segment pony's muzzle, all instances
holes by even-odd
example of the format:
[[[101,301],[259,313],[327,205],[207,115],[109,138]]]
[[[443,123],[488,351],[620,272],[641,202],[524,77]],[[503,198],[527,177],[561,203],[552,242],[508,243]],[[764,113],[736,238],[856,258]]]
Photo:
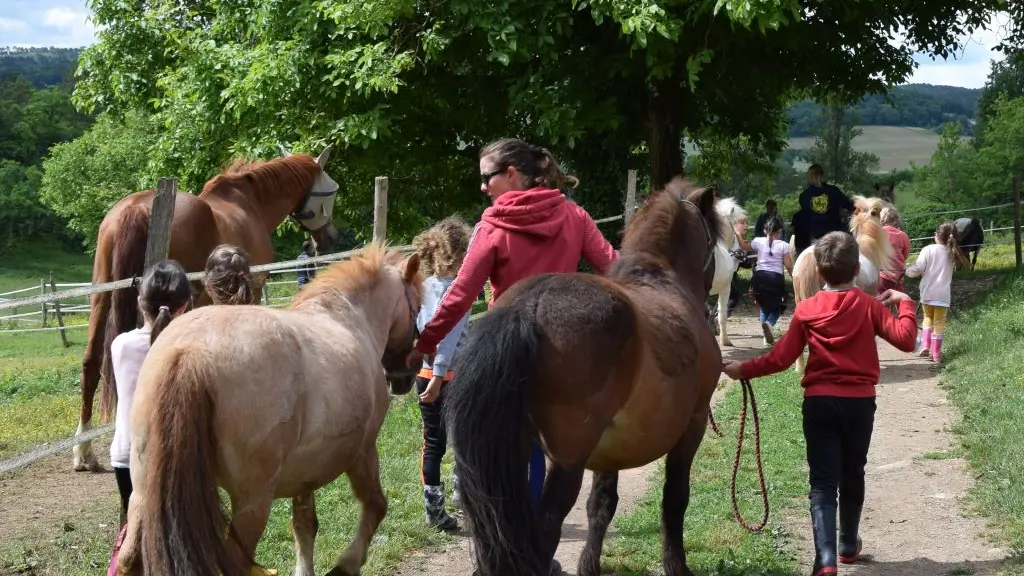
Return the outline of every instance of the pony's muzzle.
[[[416,373],[411,371],[407,372],[386,372],[385,375],[388,385],[390,393],[397,396],[408,394],[411,390],[415,381]]]

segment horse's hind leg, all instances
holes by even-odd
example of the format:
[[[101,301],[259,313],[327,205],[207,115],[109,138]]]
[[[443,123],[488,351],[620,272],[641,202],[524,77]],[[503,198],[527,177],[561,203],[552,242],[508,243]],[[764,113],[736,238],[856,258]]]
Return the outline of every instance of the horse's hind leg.
[[[231,503],[232,514],[231,523],[231,528],[237,537],[242,557],[251,562],[254,558],[257,546],[269,519],[273,497],[272,489],[247,498],[232,498]],[[223,576],[236,576],[230,574],[226,574]],[[247,573],[239,576],[248,576],[248,571]]]
[[[560,541],[562,524],[577,500],[585,471],[583,467],[567,467],[554,464],[546,476],[541,504],[541,520],[544,550],[542,558],[553,559]]]
[[[357,533],[354,539],[327,576],[357,576],[362,566],[366,562],[368,548],[375,532],[386,514],[388,505],[380,483],[379,470],[379,458],[376,446],[372,446],[365,456],[359,459],[347,473],[354,494],[362,506]]]
[[[618,501],[617,486],[619,472],[593,472],[591,494],[587,502],[588,522],[588,531],[586,544],[579,561],[578,572],[579,576],[598,576],[600,572],[600,560],[604,541],[608,527],[614,515]]]
[[[80,410],[80,420],[76,434],[81,434],[91,429],[94,398],[101,378],[101,368],[104,357],[104,340],[111,301],[111,292],[93,294],[90,301],[90,311],[87,346],[83,357],[80,381],[82,404]],[[73,465],[75,471],[99,470],[100,467],[92,448],[92,441],[88,440],[73,447]]]
[[[296,568],[293,576],[314,576],[314,546],[318,525],[314,493],[310,492],[293,498],[293,504],[292,525],[296,549]]]
[[[687,566],[683,533],[684,520],[690,497],[690,474],[692,463],[704,435],[708,416],[705,410],[692,417],[685,434],[667,455],[665,469],[665,481],[663,489],[662,516],[663,561],[665,576],[694,576]]]

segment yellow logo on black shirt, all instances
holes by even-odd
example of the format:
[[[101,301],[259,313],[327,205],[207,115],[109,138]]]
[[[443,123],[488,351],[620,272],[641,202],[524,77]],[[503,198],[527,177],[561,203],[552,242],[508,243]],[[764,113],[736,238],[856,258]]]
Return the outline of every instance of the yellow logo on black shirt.
[[[813,211],[820,214],[824,214],[828,211],[829,203],[828,194],[820,194],[811,198],[810,206]]]

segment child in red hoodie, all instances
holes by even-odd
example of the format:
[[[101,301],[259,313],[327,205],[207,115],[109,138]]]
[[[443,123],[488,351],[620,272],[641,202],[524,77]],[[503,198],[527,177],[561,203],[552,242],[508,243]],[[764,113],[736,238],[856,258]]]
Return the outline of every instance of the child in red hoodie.
[[[890,290],[875,299],[852,285],[859,271],[858,248],[852,236],[843,232],[832,232],[817,241],[814,252],[819,272],[827,284],[822,291],[797,305],[788,330],[769,353],[744,363],[728,362],[722,369],[732,379],[749,379],[780,372],[794,363],[806,345],[810,349],[802,385],[804,389],[803,424],[809,470],[811,519],[816,552],[812,576],[838,574],[836,533],[837,491],[839,515],[838,559],[844,563],[855,562],[863,548],[858,530],[865,491],[864,472],[872,433],[876,390],[880,372],[875,336],[880,336],[901,350],[909,352],[914,350],[917,326],[914,302],[904,293]],[[885,307],[897,303],[899,307],[899,318],[894,318]]]

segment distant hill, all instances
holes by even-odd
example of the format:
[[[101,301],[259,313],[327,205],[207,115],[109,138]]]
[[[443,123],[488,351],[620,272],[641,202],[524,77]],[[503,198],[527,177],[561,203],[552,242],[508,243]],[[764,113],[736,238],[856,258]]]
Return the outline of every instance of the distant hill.
[[[49,86],[57,86],[70,81],[77,66],[78,57],[81,52],[81,48],[34,48],[0,47],[0,77],[11,74],[23,76],[36,88],[43,88]]]
[[[863,126],[890,126],[923,128],[933,130],[949,122],[960,122],[968,135],[972,133],[977,106],[982,90],[948,86],[939,86],[927,84],[909,84],[892,88],[889,95],[891,103],[882,95],[867,96],[855,105],[847,108],[851,123]],[[822,110],[820,105],[810,100],[804,100],[794,104],[789,111],[790,126],[789,137],[811,136],[815,134]]]
[[[853,140],[853,148],[860,152],[871,152],[879,158],[879,173],[887,173],[893,170],[901,170],[909,168],[912,163],[921,166],[928,165],[941,137],[934,132],[923,128],[886,126],[857,126],[863,133]],[[789,139],[790,149],[808,149],[813,145],[814,137],[795,137]],[[809,163],[802,161],[796,161],[793,166],[799,170],[807,169]]]

